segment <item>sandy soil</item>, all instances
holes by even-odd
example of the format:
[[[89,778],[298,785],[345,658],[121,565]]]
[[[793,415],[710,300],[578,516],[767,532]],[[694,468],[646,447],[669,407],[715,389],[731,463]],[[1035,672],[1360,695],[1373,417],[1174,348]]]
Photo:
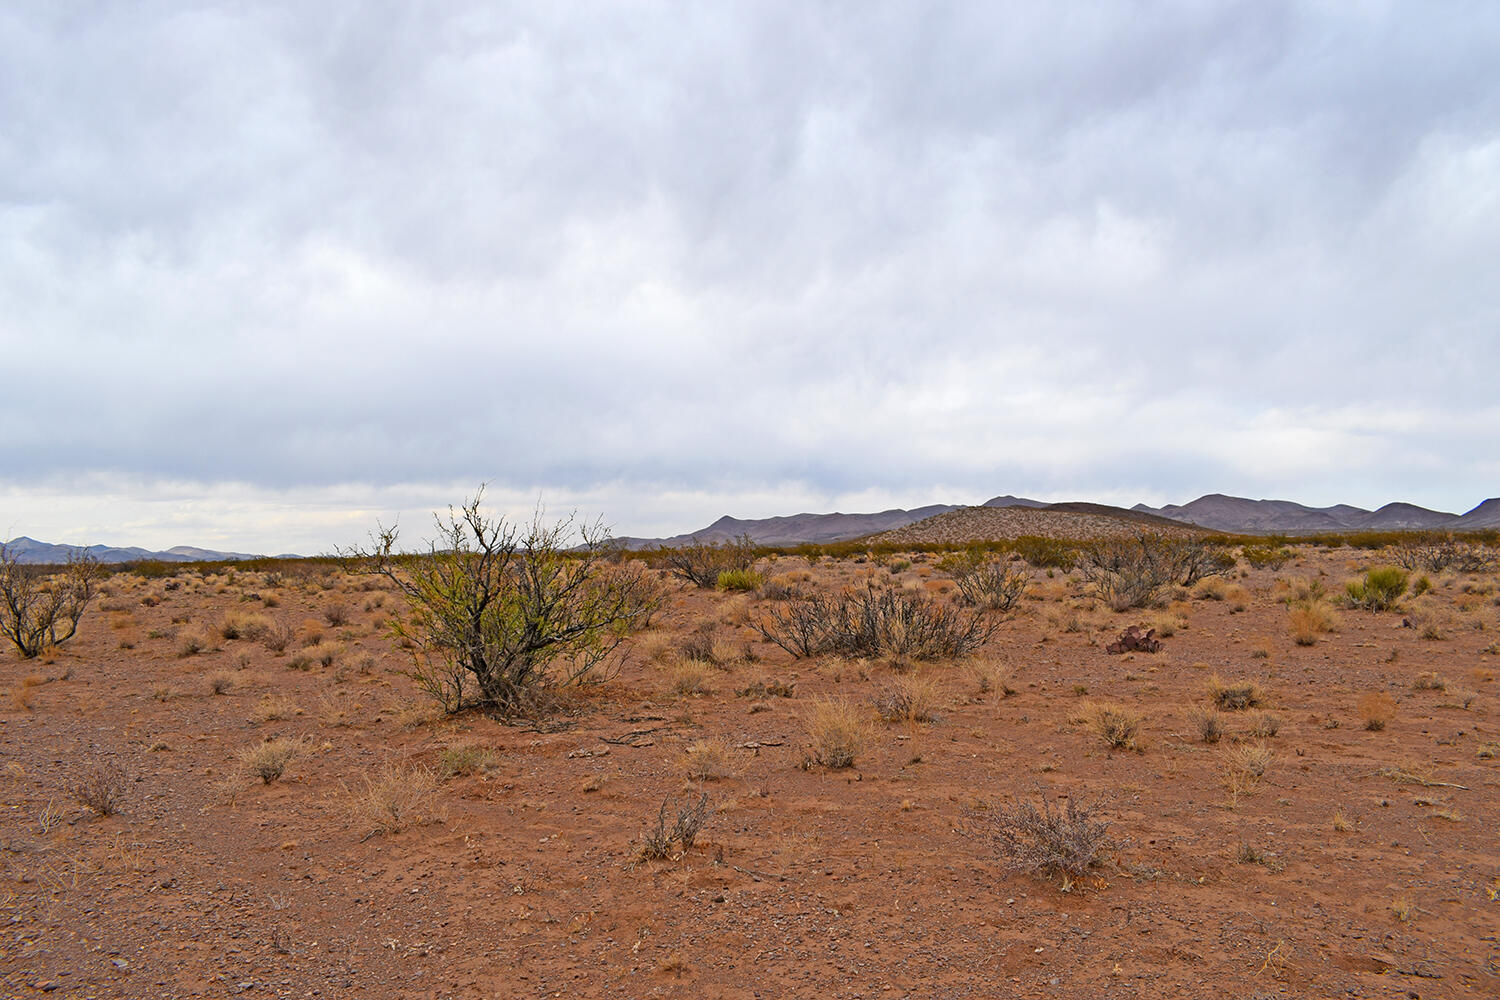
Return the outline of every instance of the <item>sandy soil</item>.
[[[1277,578],[1323,579],[1332,589],[1375,559],[1368,552],[1307,550],[1282,570],[1247,570],[1213,594],[1119,616],[1092,605],[1075,579],[1039,574],[1022,611],[973,662],[920,665],[939,690],[936,721],[877,723],[851,770],[808,767],[806,713],[821,695],[868,704],[902,675],[890,663],[793,659],[745,627],[765,601],[674,586],[668,608],[612,682],[571,698],[567,712],[535,725],[436,716],[401,669],[407,661],[380,624],[401,609],[377,582],[310,569],[271,580],[257,573],[157,580],[116,575],[77,639],[41,662],[1,658],[0,994],[70,997],[1117,997],[1475,997],[1500,995],[1500,796],[1496,579],[1448,577],[1402,612],[1338,611],[1338,631],[1295,646]],[[1012,874],[987,842],[964,833],[997,809],[1039,796],[1098,798],[1118,844],[1082,883]],[[1204,744],[1189,719],[1213,674],[1263,685],[1280,731],[1250,737],[1262,714],[1231,712],[1223,742]],[[662,860],[639,860],[641,837],[668,796],[687,802],[705,791],[712,810],[694,847]],[[836,588],[870,573],[946,600],[952,585],[923,557],[898,574],[850,561],[812,567],[816,585]],[[1082,718],[1090,698],[1115,702],[1141,714],[1140,750],[1110,750]],[[71,790],[101,763],[126,774],[119,812],[96,817]],[[273,737],[298,741],[300,755],[270,784],[251,778],[239,756]],[[222,634],[225,615],[261,616],[296,630],[284,652]],[[393,769],[410,801],[397,832],[378,832],[369,785]],[[1105,655],[1103,644],[1136,620],[1171,632],[1157,654]],[[1229,789],[1234,753],[1263,744],[1271,755],[1262,777]],[[689,746],[710,742],[729,773],[715,781],[688,778]],[[1394,698],[1396,714],[1382,732],[1363,729],[1357,702],[1372,692]],[[722,664],[684,667],[680,647],[705,638]],[[424,791],[421,774],[467,768]],[[795,687],[790,699],[755,688],[775,680]],[[988,669],[1015,693],[980,686]],[[782,558],[773,574],[807,567]]]

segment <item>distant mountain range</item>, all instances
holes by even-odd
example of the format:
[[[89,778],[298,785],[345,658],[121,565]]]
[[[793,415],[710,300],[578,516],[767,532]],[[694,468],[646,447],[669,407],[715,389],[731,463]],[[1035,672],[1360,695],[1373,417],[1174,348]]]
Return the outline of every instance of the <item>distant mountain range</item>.
[[[1156,508],[1140,503],[1129,509],[1083,501],[1051,503],[1010,495],[994,497],[977,506],[992,508],[1011,507],[1070,512],[1112,518],[1144,527],[1184,524],[1235,534],[1303,534],[1375,531],[1442,530],[1458,532],[1500,528],[1500,498],[1487,499],[1463,515],[1437,511],[1402,502],[1391,503],[1372,511],[1346,504],[1317,508],[1282,500],[1254,500],[1211,493],[1186,504]],[[678,546],[696,541],[719,542],[747,535],[757,544],[775,546],[840,542],[892,531],[969,506],[937,504],[908,510],[899,508],[873,513],[806,513],[757,519],[743,519],[725,515],[699,531],[662,538],[622,537],[616,541],[630,549]],[[52,545],[22,536],[4,544],[24,563],[60,564],[73,552],[83,552],[104,563],[156,560],[170,562],[245,560],[262,556],[184,546],[157,551],[134,547]],[[299,558],[290,553],[275,558]]]
[[[87,554],[102,563],[119,563],[154,560],[168,562],[226,561],[261,558],[253,554],[215,551],[191,546],[178,546],[162,551],[153,551],[136,547],[116,547],[101,545],[79,546],[41,542],[22,535],[5,543],[6,549],[23,563],[36,564],[63,564],[71,554],[80,553]],[[283,555],[278,558],[299,558],[294,555]]]
[[[1185,524],[1236,534],[1300,534],[1363,531],[1443,530],[1468,531],[1500,527],[1500,498],[1488,499],[1464,515],[1430,510],[1407,503],[1391,503],[1373,511],[1349,505],[1315,508],[1289,501],[1248,499],[1212,493],[1186,504],[1154,508],[1141,503],[1129,509],[1081,501],[1050,503],[1009,495],[995,497],[978,506],[994,508],[1016,507],[1073,512],[1118,518],[1144,525]],[[746,535],[761,545],[817,544],[850,540],[901,528],[965,507],[939,504],[909,510],[893,509],[871,514],[801,514],[752,520],[725,516],[699,531],[662,538],[625,537],[618,540],[628,548],[672,547],[697,541],[718,542]]]
[[[1184,505],[1169,505],[1158,509],[1140,503],[1131,509],[1207,528],[1234,533],[1315,533],[1324,532],[1432,530],[1469,531],[1500,527],[1500,498],[1488,499],[1463,515],[1432,510],[1407,503],[1394,502],[1372,511],[1348,505],[1316,508],[1282,500],[1253,500],[1217,494],[1210,494]]]

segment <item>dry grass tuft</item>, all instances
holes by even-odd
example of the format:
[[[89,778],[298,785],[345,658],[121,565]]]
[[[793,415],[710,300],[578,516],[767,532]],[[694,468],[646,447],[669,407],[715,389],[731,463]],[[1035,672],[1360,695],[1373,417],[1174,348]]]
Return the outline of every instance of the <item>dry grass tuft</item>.
[[[1282,725],[1282,718],[1273,712],[1259,711],[1252,714],[1249,718],[1249,734],[1253,737],[1261,739],[1273,738],[1278,734]]]
[[[1289,626],[1294,642],[1300,646],[1313,646],[1321,635],[1336,631],[1339,624],[1338,618],[1334,611],[1321,601],[1294,602],[1289,608]]]
[[[493,760],[493,753],[487,748],[471,744],[446,747],[439,756],[438,769],[442,778],[447,779],[462,776],[469,776],[481,773],[489,768]]]
[[[1132,709],[1114,703],[1089,703],[1083,710],[1084,717],[1088,725],[1110,749],[1139,750],[1138,736],[1142,719],[1140,714]]]
[[[268,784],[281,778],[287,768],[301,753],[302,748],[300,742],[292,739],[275,738],[246,749],[239,756],[245,771],[253,777],[260,779],[263,784]]]
[[[302,714],[303,710],[287,696],[266,694],[262,698],[253,711],[251,718],[253,722],[260,723],[271,721],[284,720]]]
[[[888,683],[875,699],[875,709],[879,718],[884,722],[924,723],[933,721],[939,697],[939,687],[933,680],[912,674],[896,677]]]
[[[704,781],[719,781],[733,776],[734,772],[732,757],[727,747],[722,742],[711,740],[699,740],[689,746],[685,751],[684,770],[688,779]]]
[[[442,821],[438,797],[439,779],[435,772],[425,768],[388,762],[374,776],[364,778],[359,788],[346,790],[346,808],[353,822],[366,831],[366,835],[393,834],[418,826]]]
[[[997,692],[1003,697],[1007,697],[1015,693],[1009,684],[1011,675],[1008,669],[991,660],[968,660],[963,664],[962,671],[965,677],[977,690],[979,694]]]
[[[1267,699],[1267,694],[1259,684],[1249,681],[1227,682],[1214,673],[1209,679],[1206,686],[1210,703],[1220,709],[1230,711],[1242,710],[1263,705]]]
[[[1413,690],[1420,691],[1436,691],[1441,692],[1447,689],[1447,681],[1434,671],[1425,671],[1417,674],[1412,683]]]
[[[672,667],[670,675],[672,692],[681,695],[697,695],[713,693],[711,682],[713,675],[713,667],[702,659],[685,659],[679,661]]]
[[[181,658],[186,658],[214,650],[212,639],[203,629],[192,627],[181,630],[176,637],[176,653]]]
[[[1211,707],[1206,708],[1196,707],[1189,710],[1187,714],[1187,721],[1203,743],[1218,744],[1227,732],[1223,715],[1218,709]]]
[[[865,709],[844,699],[825,699],[814,702],[803,717],[811,741],[810,762],[832,769],[848,768],[854,765],[871,734],[870,717]]]
[[[1361,696],[1357,704],[1357,710],[1365,730],[1375,732],[1382,731],[1396,714],[1397,704],[1395,700],[1390,694],[1383,692],[1370,692]]]

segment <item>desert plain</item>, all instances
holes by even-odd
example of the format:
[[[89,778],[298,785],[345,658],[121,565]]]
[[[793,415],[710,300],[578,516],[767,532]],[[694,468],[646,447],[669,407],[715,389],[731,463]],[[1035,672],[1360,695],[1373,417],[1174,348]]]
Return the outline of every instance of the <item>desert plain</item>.
[[[1500,997],[1500,578],[1495,573],[1428,573],[1430,588],[1380,612],[1340,606],[1345,583],[1391,562],[1382,550],[1294,543],[1278,565],[1236,562],[1191,586],[1170,586],[1147,608],[1110,611],[1078,572],[1014,562],[1027,587],[981,647],[959,658],[795,657],[757,629],[785,593],[884,587],[957,609],[942,552],[761,556],[755,590],[702,589],[655,568],[665,599],[650,625],[623,643],[597,683],[565,690],[530,718],[444,712],[409,677],[410,655],[388,628],[408,611],[390,581],[313,559],[253,570],[220,565],[110,574],[73,640],[31,660],[0,654],[0,992],[15,997],[1222,997]],[[1028,802],[1057,810],[1085,803],[1108,835],[1084,874],[1018,871],[994,836],[994,817]],[[852,765],[830,767],[817,727],[830,710],[852,728]],[[1160,650],[1109,654],[1105,647],[1131,624],[1154,629]],[[697,836],[645,849],[683,811]],[[1312,632],[1298,635],[1291,616],[1299,601],[1322,607]]]

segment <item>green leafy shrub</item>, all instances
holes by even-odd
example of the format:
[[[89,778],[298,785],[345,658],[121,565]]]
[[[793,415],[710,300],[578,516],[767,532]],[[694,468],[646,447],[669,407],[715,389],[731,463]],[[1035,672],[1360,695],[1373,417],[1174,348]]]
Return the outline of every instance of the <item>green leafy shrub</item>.
[[[1351,607],[1377,611],[1390,610],[1404,593],[1408,585],[1409,575],[1406,571],[1396,567],[1383,567],[1368,571],[1362,581],[1350,581],[1346,586],[1346,601]]]

